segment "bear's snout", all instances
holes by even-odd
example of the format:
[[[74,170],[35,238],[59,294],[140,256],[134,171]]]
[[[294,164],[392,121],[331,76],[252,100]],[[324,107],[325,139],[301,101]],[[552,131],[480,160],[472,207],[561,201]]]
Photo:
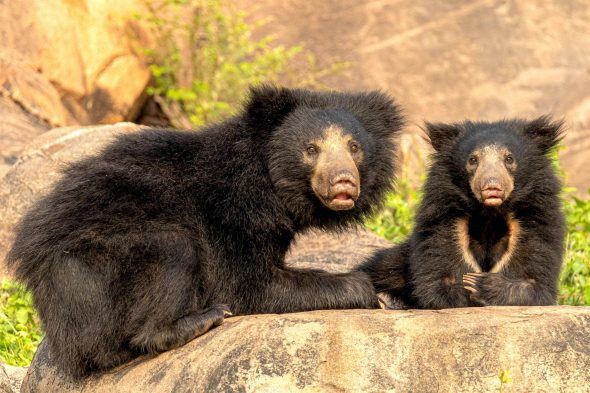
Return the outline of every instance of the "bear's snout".
[[[493,179],[492,180],[484,182],[484,185],[481,191],[481,199],[483,204],[487,206],[498,206],[502,204],[506,196],[503,188],[497,180]]]
[[[332,210],[338,211],[343,210],[348,210],[354,208],[356,202],[360,195],[360,181],[357,168],[353,165],[349,168],[342,169],[342,165],[336,165],[332,167],[324,167],[324,173],[316,173],[312,180],[312,187],[316,195],[325,206]]]
[[[473,193],[480,203],[488,207],[498,207],[502,205],[511,194],[514,187],[514,178],[511,169],[513,165],[506,162],[506,158],[510,153],[507,148],[497,145],[489,145],[477,149],[470,154],[470,162],[467,164],[466,168],[471,177],[470,184]],[[476,158],[473,163],[471,161]]]
[[[333,210],[346,210],[354,207],[354,202],[358,199],[360,192],[358,185],[357,187],[358,180],[351,172],[345,171],[338,174],[330,179],[330,186],[328,192],[328,197],[327,199],[328,203],[327,207]]]

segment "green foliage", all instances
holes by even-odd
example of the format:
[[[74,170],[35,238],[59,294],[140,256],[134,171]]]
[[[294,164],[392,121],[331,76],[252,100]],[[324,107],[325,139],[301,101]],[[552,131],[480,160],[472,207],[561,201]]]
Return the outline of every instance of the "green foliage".
[[[563,206],[567,222],[567,234],[564,261],[564,266],[561,274],[560,283],[559,304],[579,305],[583,304],[590,305],[590,190],[588,190],[588,195],[587,199],[581,199],[577,197],[571,191],[564,193],[563,200]]]
[[[280,45],[273,45],[273,36],[254,38],[254,31],[266,22],[263,21],[251,25],[246,22],[247,14],[236,9],[232,2],[224,0],[144,0],[145,12],[132,15],[149,30],[154,40],[153,47],[142,49],[149,63],[154,82],[148,93],[155,96],[175,126],[185,127],[198,126],[220,120],[232,114],[244,97],[250,85],[255,85],[265,82],[276,82],[281,75],[292,75],[292,65],[297,54],[305,56],[298,63],[307,61],[306,68],[315,68],[315,58],[300,46],[286,48]],[[305,77],[297,80],[298,85],[315,83],[319,74],[336,72],[343,64],[335,64],[324,70],[307,72]]]
[[[0,284],[0,361],[17,366],[24,366],[30,363],[38,345],[42,338],[42,334],[38,317],[34,308],[31,295],[21,286],[9,281],[5,281]]]
[[[414,215],[421,198],[421,190],[417,187],[413,187],[408,179],[403,178],[397,182],[395,191],[386,196],[385,209],[378,215],[369,220],[366,225],[369,229],[380,236],[395,243],[399,243],[408,237],[411,232],[414,221]]]

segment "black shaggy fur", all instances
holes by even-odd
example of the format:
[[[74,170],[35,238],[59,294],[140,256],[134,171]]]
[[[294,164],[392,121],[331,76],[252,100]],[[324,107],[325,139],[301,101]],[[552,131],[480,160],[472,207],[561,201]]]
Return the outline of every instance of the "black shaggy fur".
[[[225,122],[196,132],[154,129],[120,137],[100,154],[72,165],[48,196],[42,198],[22,220],[9,259],[19,277],[32,291],[52,354],[63,371],[75,377],[116,366],[144,353],[157,353],[181,345],[221,323],[229,308],[233,314],[280,313],[320,309],[373,308],[380,306],[372,285],[365,273],[329,274],[318,270],[287,269],[283,260],[295,234],[308,228],[340,229],[360,222],[379,204],[393,179],[394,136],[403,125],[398,108],[388,96],[380,93],[323,93],[263,86],[252,90],[251,97],[241,114]],[[319,130],[305,121],[312,118],[340,126],[356,135],[365,156],[360,168],[361,192],[354,209],[334,212],[320,203],[309,186],[310,168],[302,162],[302,151]]]
[[[378,252],[359,269],[370,274],[377,291],[387,293],[394,298],[400,298],[410,307],[439,309],[444,308],[489,305],[550,305],[556,302],[557,282],[562,260],[564,233],[564,222],[559,199],[560,185],[547,154],[561,138],[561,124],[552,122],[546,116],[533,121],[511,120],[495,122],[466,122],[459,124],[428,124],[427,129],[435,152],[424,189],[423,199],[418,210],[414,229],[409,239],[400,245]],[[486,207],[476,199],[471,191],[465,166],[471,151],[478,146],[495,144],[509,148],[518,166],[513,176],[514,191],[499,208]],[[466,262],[453,226],[461,218],[469,221],[470,248],[482,272],[476,273]],[[508,222],[518,222],[519,230],[517,244],[503,270],[494,273],[490,271],[507,250],[501,239],[509,234]]]

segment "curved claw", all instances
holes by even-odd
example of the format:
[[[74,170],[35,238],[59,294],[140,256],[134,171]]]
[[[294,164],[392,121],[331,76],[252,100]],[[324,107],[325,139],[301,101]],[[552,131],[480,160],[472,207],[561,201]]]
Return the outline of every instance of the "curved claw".
[[[228,304],[219,304],[217,305],[215,305],[211,308],[218,308],[222,310],[223,312],[224,318],[226,317],[233,316],[233,314],[230,309]]]
[[[478,292],[478,288],[480,279],[481,279],[482,275],[478,273],[468,273],[463,275],[463,288],[473,294],[477,292]]]
[[[378,301],[379,303],[380,309],[387,309],[387,305],[386,304],[382,299],[378,297]]]

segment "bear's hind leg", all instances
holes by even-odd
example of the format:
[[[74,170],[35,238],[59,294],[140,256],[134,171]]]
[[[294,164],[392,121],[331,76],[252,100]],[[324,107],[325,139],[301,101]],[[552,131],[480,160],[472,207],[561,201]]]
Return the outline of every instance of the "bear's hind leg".
[[[131,288],[134,298],[129,309],[127,332],[130,347],[141,353],[158,353],[181,346],[212,328],[221,324],[226,316],[231,314],[227,305],[212,305],[215,295],[208,290],[207,274],[200,262],[199,251],[188,237],[173,231],[162,231],[145,236],[136,248],[144,251],[133,255],[136,259],[129,266],[141,266],[132,277]]]
[[[137,348],[142,352],[154,354],[162,352],[179,347],[210,330],[210,329],[223,323],[225,317],[231,315],[228,305],[215,305],[206,309],[193,312],[183,317],[164,326],[152,324],[144,326],[131,340],[131,345]]]

